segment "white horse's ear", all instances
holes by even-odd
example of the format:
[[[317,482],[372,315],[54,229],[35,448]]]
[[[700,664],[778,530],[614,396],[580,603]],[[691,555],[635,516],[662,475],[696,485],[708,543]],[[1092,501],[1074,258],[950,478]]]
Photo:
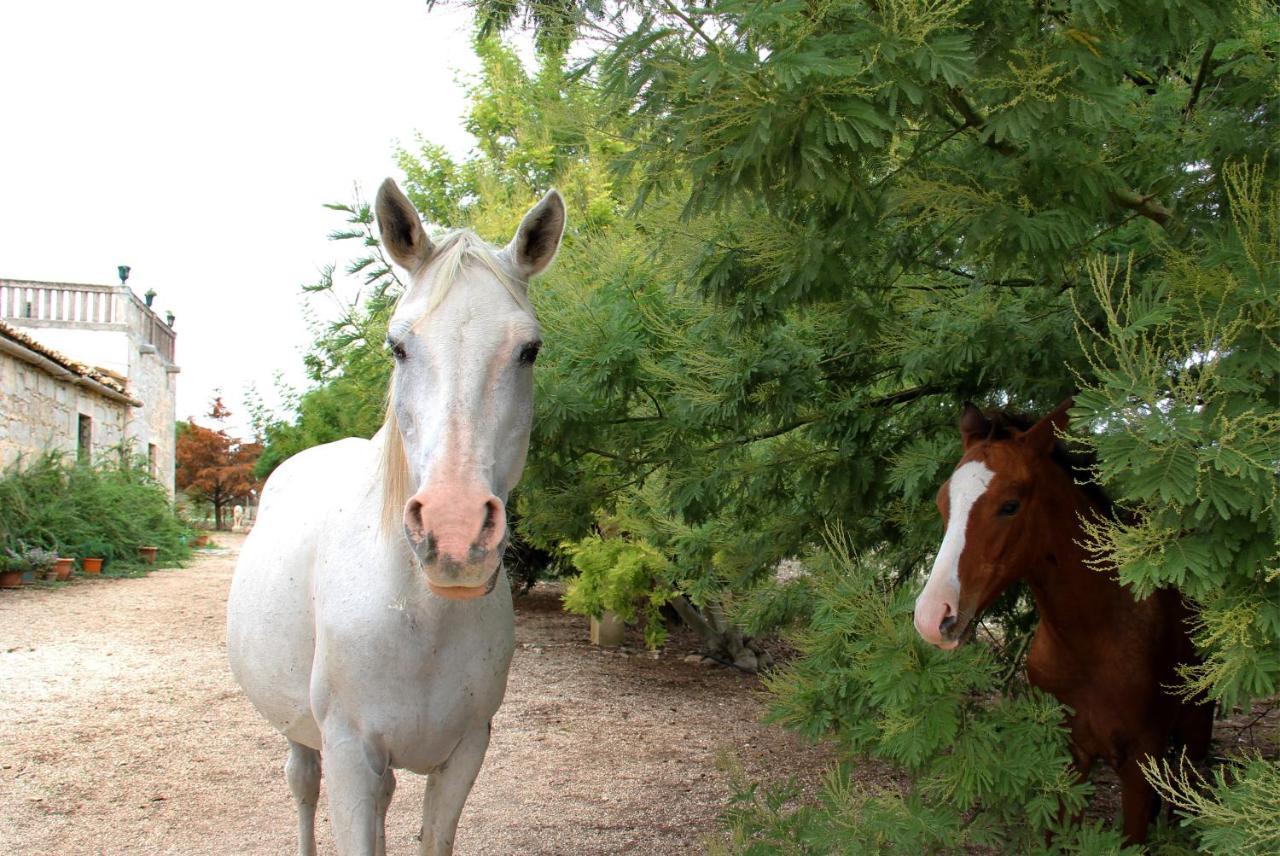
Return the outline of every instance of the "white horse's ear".
[[[435,250],[423,227],[418,214],[411,203],[391,178],[387,178],[380,187],[376,198],[375,209],[383,246],[394,261],[411,273],[415,272],[425,264]]]
[[[557,190],[551,189],[524,217],[514,237],[505,250],[510,261],[525,278],[530,277],[543,271],[553,260],[560,245],[566,221],[565,204]]]

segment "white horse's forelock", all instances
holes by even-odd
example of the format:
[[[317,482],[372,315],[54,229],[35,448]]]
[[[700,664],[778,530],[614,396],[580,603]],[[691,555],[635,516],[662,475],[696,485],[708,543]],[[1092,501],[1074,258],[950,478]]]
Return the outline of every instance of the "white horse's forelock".
[[[424,270],[423,277],[431,280],[429,293],[424,311],[414,323],[430,315],[445,299],[462,271],[465,262],[469,260],[478,262],[495,276],[522,309],[534,316],[534,310],[527,297],[527,286],[509,268],[508,264],[492,246],[470,230],[457,230],[446,235]],[[401,300],[415,289],[411,286],[402,296]]]
[[[537,315],[528,298],[526,284],[510,270],[508,265],[490,245],[471,230],[458,230],[445,235],[421,275],[429,290],[423,311],[409,326],[414,326],[435,311],[443,302],[460,276],[467,261],[477,262],[497,279],[520,307],[532,317]],[[395,537],[399,535],[403,509],[412,491],[411,476],[403,446],[403,439],[395,414],[394,372],[389,386],[383,432],[382,466],[383,500],[381,530],[384,537]],[[412,282],[401,296],[393,315],[409,295],[416,291]]]

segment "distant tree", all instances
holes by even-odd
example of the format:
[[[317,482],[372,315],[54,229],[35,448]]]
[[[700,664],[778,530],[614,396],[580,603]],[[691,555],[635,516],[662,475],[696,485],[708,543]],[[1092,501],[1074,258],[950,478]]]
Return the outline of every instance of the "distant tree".
[[[223,510],[236,503],[247,501],[258,484],[254,474],[254,466],[263,448],[258,443],[242,441],[229,435],[224,428],[207,428],[190,420],[179,429],[176,451],[176,485],[195,500],[210,503],[214,510],[216,529],[223,529]],[[207,417],[222,424],[231,414],[219,397],[214,397]]]

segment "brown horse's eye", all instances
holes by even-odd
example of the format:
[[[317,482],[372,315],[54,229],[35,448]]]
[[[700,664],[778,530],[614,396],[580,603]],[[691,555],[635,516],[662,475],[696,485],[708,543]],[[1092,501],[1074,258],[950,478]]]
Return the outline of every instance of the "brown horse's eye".
[[[1020,502],[1017,500],[1011,500],[1002,504],[999,508],[997,512],[999,516],[1012,516],[1017,512],[1020,506]]]

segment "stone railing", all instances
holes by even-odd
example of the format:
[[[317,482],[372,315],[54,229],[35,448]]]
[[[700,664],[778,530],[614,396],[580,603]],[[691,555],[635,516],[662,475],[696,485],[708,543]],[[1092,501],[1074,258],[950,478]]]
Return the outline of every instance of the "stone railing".
[[[133,330],[146,342],[154,346],[158,354],[168,363],[174,363],[175,335],[172,329],[126,287],[97,285],[0,280],[0,318],[40,325],[72,327],[110,325]]]
[[[130,294],[133,303],[139,313],[138,328],[144,340],[155,346],[159,355],[168,363],[174,363],[175,333],[144,303]]]
[[[0,281],[0,318],[75,323],[124,323],[124,306],[122,290],[116,287],[72,284],[6,281]]]

